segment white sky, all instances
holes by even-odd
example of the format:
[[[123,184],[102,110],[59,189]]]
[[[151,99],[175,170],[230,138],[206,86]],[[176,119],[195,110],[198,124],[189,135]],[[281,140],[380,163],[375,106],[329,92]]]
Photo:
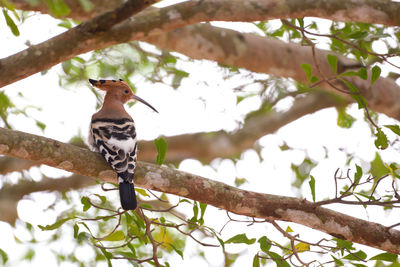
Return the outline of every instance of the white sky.
[[[262,146],[261,161],[256,153],[252,150],[245,151],[236,165],[230,160],[215,159],[208,167],[195,160],[186,160],[179,165],[180,169],[232,185],[236,177],[244,177],[249,181],[240,188],[259,192],[290,196],[299,196],[299,192],[292,189],[291,184],[294,178],[290,167],[291,163],[298,164],[303,161],[306,149],[309,156],[320,163],[311,173],[317,180],[316,185],[317,199],[321,200],[333,194],[333,175],[337,167],[345,167],[345,154],[340,149],[356,154],[360,158],[352,162],[363,166],[364,172],[369,169],[368,161],[373,160],[376,150],[370,135],[369,126],[362,120],[362,112],[352,106],[348,111],[351,115],[359,119],[351,129],[342,129],[336,126],[337,115],[334,109],[323,110],[315,114],[306,116],[280,129],[277,133],[263,137],[257,142]],[[128,111],[136,121],[139,138],[150,140],[162,135],[172,135],[197,131],[232,130],[248,111],[257,109],[261,101],[256,97],[249,98],[236,105],[236,98],[231,89],[236,85],[232,82],[224,81],[212,62],[197,62],[185,65],[185,70],[190,73],[190,77],[184,80],[178,92],[163,85],[146,83],[139,76],[131,81],[139,88],[137,94],[158,109],[160,113],[156,114],[143,105],[136,105]],[[41,111],[29,109],[28,114],[48,125],[43,134],[33,121],[20,116],[10,116],[10,121],[16,130],[42,135],[65,142],[80,131],[86,137],[91,116],[95,111],[95,99],[91,92],[83,86],[63,90],[59,88],[57,74],[62,70],[57,66],[44,76],[37,74],[3,88],[18,106],[32,104],[42,107]],[[0,57],[5,57],[25,48],[24,42],[38,43],[63,31],[61,27],[56,27],[57,22],[49,16],[34,16],[20,27],[21,37],[16,38],[10,33],[3,20],[0,20],[1,44]],[[48,256],[48,247],[44,244],[34,246],[37,255],[32,263],[18,261],[24,251],[21,245],[16,243],[14,235],[23,241],[30,238],[19,221],[15,230],[5,223],[0,222],[0,247],[9,254],[11,266],[56,266],[56,262]],[[52,211],[42,210],[55,200],[53,195],[39,192],[19,202],[18,210],[21,221],[29,222],[34,225],[53,223],[58,214]],[[361,208],[346,207],[347,214],[388,225],[398,222],[399,212],[394,210],[390,216],[379,208],[371,208],[367,212]],[[280,236],[270,225],[248,228],[244,224],[230,223],[224,231],[224,240],[238,233],[245,232],[249,238],[260,237],[260,231],[265,233],[271,238]],[[204,266],[204,261],[199,257],[190,240],[185,251],[185,262],[178,256],[169,263],[197,266]],[[224,213],[208,207],[206,214],[206,222],[219,230],[226,220]],[[206,254],[212,258],[213,266],[221,266],[223,261],[220,249],[205,248]],[[301,232],[301,237],[315,239],[320,238],[320,234],[301,226],[289,224],[293,230]],[[256,251],[249,251],[247,255],[238,259],[234,266],[249,266]],[[62,176],[66,173],[43,165],[39,170],[49,176]],[[398,160],[398,152],[391,148],[381,154],[385,160],[394,161]],[[41,175],[38,168],[34,168],[26,175],[35,180],[41,180]],[[298,149],[293,151],[282,151],[277,147],[285,141],[289,146]],[[67,244],[54,244],[53,249],[60,249],[67,252],[73,248]],[[302,194],[310,200],[311,196],[308,187],[308,182],[304,182]],[[90,250],[84,247],[75,253],[80,257],[87,257]],[[6,181],[15,183],[18,179],[19,174],[11,174],[6,177]],[[384,116],[380,116],[380,124],[394,124],[394,121]],[[38,234],[40,240],[45,240],[52,234],[46,231]],[[229,251],[242,252],[243,247],[232,245]],[[329,157],[324,160],[324,147],[328,148]],[[204,76],[211,87],[204,86]],[[24,99],[16,97],[18,93],[23,93]],[[328,207],[341,211],[343,207]],[[393,140],[394,136],[388,132],[389,139]],[[282,108],[290,104],[283,102]],[[117,263],[124,266],[123,260]],[[222,218],[217,221],[210,218]],[[82,196],[85,191],[75,196]],[[371,256],[378,253],[374,251]]]

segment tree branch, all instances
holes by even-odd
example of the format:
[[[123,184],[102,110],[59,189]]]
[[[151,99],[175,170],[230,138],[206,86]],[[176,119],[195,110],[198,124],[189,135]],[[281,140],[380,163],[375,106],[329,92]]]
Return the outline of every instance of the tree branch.
[[[328,54],[335,54],[328,51],[316,49],[315,61],[310,47],[292,43],[286,43],[275,39],[263,37],[252,34],[246,34],[231,30],[201,24],[186,27],[165,33],[146,37],[143,40],[153,44],[164,50],[176,51],[195,59],[205,59],[217,61],[222,64],[244,68],[257,72],[272,74],[276,76],[291,78],[300,82],[309,83],[301,64],[306,63],[312,66],[313,70],[317,69],[315,62],[318,62],[318,68],[326,78],[334,74],[326,58]],[[364,80],[358,77],[346,77],[346,79],[357,87],[367,100],[369,108],[399,120],[400,116],[400,103],[395,100],[400,98],[400,86],[393,80],[389,78],[380,78],[371,86],[370,80]],[[354,66],[358,62],[342,56],[338,56],[338,69]],[[322,82],[317,87],[333,92],[339,93],[329,84],[333,83]],[[341,83],[334,83],[335,87],[343,88],[343,90],[348,91]],[[343,95],[350,100],[350,95]],[[371,78],[371,72],[367,77]]]
[[[219,157],[224,158],[229,158],[240,154],[245,150],[253,147],[255,142],[260,138],[264,136],[275,132],[282,127],[297,119],[325,108],[342,105],[345,105],[329,94],[322,92],[317,92],[297,99],[289,110],[280,112],[259,112],[247,118],[242,128],[230,133],[223,130],[211,132],[203,132],[192,134],[185,134],[174,136],[164,137],[168,144],[168,148],[165,162],[170,163],[177,164],[185,159],[194,158],[204,162],[209,162],[214,159]],[[0,157],[0,174],[6,174],[10,172],[26,170],[38,163],[18,158]],[[155,162],[157,154],[153,141],[139,141],[139,160],[149,162]]]
[[[209,204],[240,215],[275,220],[290,221],[310,227],[340,238],[380,249],[393,253],[400,254],[400,232],[381,225],[356,218],[318,206],[306,200],[247,191],[233,187],[195,175],[172,169],[138,161],[135,179],[137,186],[173,194]],[[100,154],[71,145],[62,143],[55,140],[16,131],[0,128],[0,154],[32,160],[54,167],[109,182],[115,182],[116,176]]]
[[[48,69],[58,63],[67,60],[75,55],[80,54],[77,48],[87,45],[104,35],[104,32],[132,15],[141,11],[159,0],[128,0],[113,11],[109,11],[79,25],[42,43],[32,46],[14,55],[0,60],[0,77],[4,77],[4,82],[0,82],[0,87],[4,86],[11,83],[29,76],[37,72],[36,64],[42,65],[42,70]],[[11,69],[9,67],[10,63],[15,66]],[[5,73],[10,76],[3,76]],[[25,65],[28,61],[30,63]]]
[[[182,3],[175,5],[186,9],[190,14],[199,13],[205,21],[220,20],[220,16],[225,16],[227,20],[234,18],[244,21],[259,21],[277,18],[317,17],[340,21],[355,21],[367,23],[375,23],[389,25],[400,25],[398,17],[400,9],[399,3],[391,1],[371,0],[361,0],[353,1],[339,0],[335,1],[325,0],[308,1],[288,0],[284,1],[262,0],[203,0],[199,1],[187,1],[190,3]],[[87,11],[75,0],[63,0],[70,8],[70,12],[66,17],[72,18],[80,20],[85,20],[93,16],[115,8],[124,1],[118,0],[91,0],[93,6],[93,10]],[[17,9],[38,11],[47,14],[52,13],[43,1],[35,5],[31,5],[27,1],[21,0],[9,0]],[[218,16],[213,19],[209,17]],[[211,11],[215,10],[217,14]]]
[[[135,40],[147,41],[156,45],[160,48],[180,52],[192,58],[214,60],[222,64],[246,68],[253,71],[268,73],[279,76],[292,78],[301,82],[307,82],[307,78],[301,67],[301,63],[308,63],[315,69],[315,62],[319,62],[319,69],[327,78],[332,74],[332,70],[326,59],[327,51],[316,49],[316,61],[314,61],[311,48],[292,43],[286,43],[275,39],[262,37],[252,34],[245,34],[204,24],[189,26],[165,33],[160,33],[159,24],[153,25],[148,21],[150,17],[158,23],[165,23],[161,30],[180,27],[185,21],[167,23],[160,18],[168,17],[164,9],[160,10],[152,9],[139,14],[134,18],[120,24],[99,36],[95,35],[84,42],[76,42],[76,37],[69,37],[60,35],[43,43],[4,59],[0,60],[0,87],[19,79],[52,66],[57,63],[82,53],[120,43]],[[379,78],[371,87],[370,82],[357,77],[345,77],[357,87],[367,100],[369,108],[400,120],[400,102],[396,101],[400,96],[400,88],[391,78]],[[356,61],[339,56],[339,67],[352,66]],[[328,83],[324,82],[318,86],[330,91],[335,91]],[[65,44],[77,44],[73,47],[65,48]],[[335,84],[339,87],[343,87],[343,84]],[[160,17],[158,22],[156,17]]]
[[[207,21],[255,21],[282,18],[312,16],[333,19],[352,21],[356,20],[368,23],[380,23],[390,25],[400,25],[397,15],[400,11],[400,4],[396,2],[389,2],[384,4],[380,1],[374,0],[353,1],[341,0],[333,2],[328,0],[310,1],[286,0],[287,1],[255,0],[244,1],[240,0],[204,0],[200,1],[188,1],[160,9],[149,9],[120,24],[105,34],[103,32],[83,31],[79,29],[89,30],[93,27],[102,27],[98,22],[105,23],[103,19],[95,18],[46,41],[37,45],[32,46],[16,54],[0,60],[0,87],[1,87],[29,76],[35,73],[48,69],[54,65],[86,52],[131,40],[138,40],[145,37],[180,28],[184,26]],[[149,0],[137,9],[133,8],[131,13],[138,12],[146,6],[156,1]],[[108,17],[119,16],[116,9]],[[126,18],[129,12],[125,12],[123,17]]]

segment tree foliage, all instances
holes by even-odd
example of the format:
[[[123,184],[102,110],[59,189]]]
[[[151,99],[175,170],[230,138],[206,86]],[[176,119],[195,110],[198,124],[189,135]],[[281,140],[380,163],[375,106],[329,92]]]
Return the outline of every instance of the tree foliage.
[[[190,1],[174,4],[160,0],[160,6],[147,7],[157,1],[105,1],[97,0],[28,2],[8,0],[1,2],[4,25],[17,41],[23,42],[23,28],[31,23],[30,19],[48,14],[54,18],[52,27],[64,32],[35,46],[27,42],[27,49],[0,60],[0,68],[5,76],[0,93],[0,126],[13,131],[0,131],[0,168],[0,207],[5,207],[0,219],[12,224],[20,255],[0,245],[0,263],[11,266],[23,261],[34,261],[44,243],[57,265],[68,261],[78,266],[116,265],[121,263],[137,266],[168,266],[199,262],[229,266],[268,266],[272,264],[279,266],[397,266],[400,243],[398,212],[400,197],[398,193],[399,165],[396,160],[400,131],[399,124],[398,86],[400,34],[398,21],[391,19],[393,10],[400,10],[398,3],[377,1],[332,5],[323,0],[305,4],[299,12],[297,4],[288,1],[286,8],[268,8],[272,1],[211,1]],[[45,136],[52,121],[44,116],[40,104],[27,103],[25,94],[12,83],[38,72],[43,83],[56,72],[60,94],[79,88],[100,107],[103,96],[87,84],[87,78],[122,78],[138,93],[153,85],[161,96],[165,90],[176,96],[180,94],[204,106],[201,112],[207,113],[213,104],[221,108],[213,110],[212,118],[231,111],[229,124],[220,123],[216,129],[203,124],[196,134],[176,123],[177,118],[169,118],[169,126],[180,129],[140,143],[139,157],[158,165],[140,164],[137,174],[139,207],[136,211],[122,211],[115,196],[116,185],[105,162],[87,151],[79,128],[68,143],[82,147],[78,150],[60,142],[18,132],[21,118]],[[326,108],[337,113],[335,134],[342,131],[347,138],[330,142],[313,140],[309,146],[285,140],[284,127],[299,123],[290,136],[301,139],[302,126],[311,135],[318,130],[323,132],[319,124],[324,119],[314,114],[311,128],[295,120]],[[54,218],[36,226],[17,214],[17,203],[29,194],[44,214],[51,212]],[[241,176],[242,165],[272,183],[287,184],[290,196],[268,195],[273,192],[257,186],[260,182],[249,176]],[[190,166],[189,172],[213,173],[215,177],[225,168],[233,169],[232,179],[221,181],[185,173],[185,166]],[[66,177],[48,177],[39,164],[44,164],[76,173]],[[204,22],[225,20],[243,22],[239,24],[227,23],[221,28]],[[356,144],[351,135],[368,136],[369,143]],[[54,199],[40,208],[38,195]],[[163,100],[171,107],[181,105],[171,97]],[[359,147],[367,147],[372,158],[366,158]],[[25,239],[19,240],[17,231],[25,231]],[[263,174],[269,161],[276,165]],[[191,113],[189,104],[179,115]],[[373,213],[384,214],[387,218],[370,217]],[[31,179],[38,170],[43,171],[39,178]],[[10,67],[24,65],[17,73]],[[321,139],[335,137],[325,132]],[[278,138],[278,142],[269,142],[271,136]],[[61,244],[68,244],[68,249],[59,248]],[[275,162],[277,156],[285,162]],[[365,8],[361,17],[359,7]],[[212,104],[213,97],[220,103]]]

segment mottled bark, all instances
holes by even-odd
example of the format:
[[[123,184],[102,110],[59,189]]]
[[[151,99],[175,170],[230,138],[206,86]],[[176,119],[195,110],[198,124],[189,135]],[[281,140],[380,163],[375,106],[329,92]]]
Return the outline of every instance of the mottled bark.
[[[189,26],[166,33],[146,37],[143,40],[153,44],[164,50],[176,51],[195,59],[207,59],[216,61],[222,64],[245,68],[255,72],[267,73],[277,76],[291,78],[300,82],[308,83],[305,73],[301,67],[302,63],[310,64],[313,68],[313,73],[320,78],[333,76],[333,72],[326,58],[328,54],[335,54],[325,50],[316,49],[316,60],[319,65],[319,71],[324,75],[322,77],[314,63],[312,49],[308,46],[303,46],[292,43],[286,43],[275,39],[249,34],[245,34],[235,31],[202,24]],[[371,109],[396,119],[400,119],[400,97],[400,86],[393,80],[389,78],[380,78],[371,86],[370,81],[355,77],[347,77],[346,79],[355,85],[365,97]],[[343,70],[350,66],[357,65],[356,61],[344,57],[339,55],[338,70]],[[327,83],[322,83],[317,86],[328,91],[338,92]],[[340,83],[332,82],[341,89],[348,91],[349,89]],[[345,95],[349,100],[351,95]]]
[[[12,56],[0,60],[0,87],[22,79],[40,71],[48,69],[56,64],[80,54],[130,40],[137,40],[144,37],[180,28],[184,26],[206,21],[254,21],[281,18],[311,16],[342,20],[399,25],[400,4],[395,2],[388,2],[382,5],[382,1],[362,0],[358,2],[345,0],[335,1],[308,1],[288,0],[284,1],[268,0],[237,1],[231,0],[204,0],[202,1],[189,1],[159,9],[148,9],[123,22],[107,33],[87,34],[87,32],[80,32],[79,27],[86,28],[80,25],[46,41],[40,44],[32,46]],[[95,18],[87,22],[87,25],[98,25]]]
[[[374,23],[390,25],[400,25],[400,15],[399,17],[400,7],[399,3],[386,0],[357,0],[353,1],[341,0],[332,1],[330,0],[317,0],[313,1],[301,0],[203,0],[199,1],[187,1],[190,3],[181,3],[176,5],[178,9],[185,10],[190,13],[189,16],[194,13],[200,13],[205,21],[217,20],[221,20],[218,15],[225,15],[227,20],[233,17],[243,21],[248,21],[267,20],[273,18],[317,17],[341,21],[357,21],[367,23]],[[72,9],[66,17],[82,20],[91,18],[95,15],[113,9],[123,2],[120,0],[91,0],[94,9],[86,12],[77,0],[63,0]],[[13,3],[18,9],[40,11],[41,13],[52,14],[43,1],[35,5],[31,5],[23,0],[8,0]],[[209,17],[216,16],[214,19]]]
[[[165,163],[170,163],[177,164],[185,159],[194,158],[206,163],[216,158],[230,158],[241,154],[244,150],[252,148],[257,140],[264,136],[275,132],[282,127],[295,120],[304,116],[325,108],[346,104],[337,100],[338,98],[322,92],[320,92],[301,97],[295,101],[289,110],[280,112],[258,112],[248,117],[241,128],[230,133],[223,130],[212,132],[205,132],[164,137],[168,145]],[[26,170],[38,163],[17,158],[2,157],[0,160],[0,174],[6,174],[10,172]],[[139,141],[139,160],[147,162],[155,162],[157,152],[153,141]]]
[[[388,228],[382,225],[366,221],[324,208],[316,206],[311,202],[300,199],[246,191],[195,175],[173,169],[142,162],[138,162],[135,180],[137,186],[177,195],[206,203],[227,210],[236,214],[265,219],[288,221],[298,223],[343,239],[377,248],[393,253],[400,254],[400,231]],[[50,139],[25,133],[0,128],[0,154],[32,160],[54,167],[109,182],[115,182],[116,176],[109,166],[99,154],[72,145],[66,144]]]
[[[153,9],[153,11],[142,12],[133,19],[121,24],[102,34],[86,41],[76,43],[76,37],[60,35],[43,43],[4,59],[0,60],[0,86],[27,76],[33,73],[46,69],[59,62],[85,52],[106,47],[117,43],[135,40],[143,40],[154,44],[163,49],[177,51],[193,58],[214,60],[222,64],[231,65],[248,69],[257,72],[269,73],[274,75],[292,78],[301,82],[307,82],[305,74],[301,67],[301,63],[308,63],[316,70],[312,55],[311,48],[292,43],[286,43],[275,39],[262,37],[252,34],[245,34],[204,24],[189,26],[165,33],[160,32],[158,25],[150,25],[149,18],[159,17],[161,12]],[[380,78],[371,87],[370,82],[356,77],[346,77],[350,81],[356,85],[366,98],[371,109],[397,119],[400,119],[400,102],[396,101],[400,96],[400,88],[391,78]],[[321,72],[326,76],[332,75],[332,71],[326,59],[326,55],[331,52],[316,49],[316,59],[319,64]],[[339,56],[339,69],[355,63],[353,60]],[[318,86],[330,91],[335,91],[328,83],[323,83]],[[174,29],[180,25],[167,24]],[[65,48],[65,43],[77,45],[75,46],[69,45]],[[343,88],[343,84],[335,84],[339,87]]]
[[[80,1],[74,0],[62,0],[70,9],[70,13],[64,17],[72,18],[78,20],[85,21],[94,17],[100,14],[114,9],[124,2],[123,0],[90,0],[91,6],[86,7],[86,9],[81,5]],[[36,11],[40,12],[44,14],[49,14],[54,16],[44,1],[38,1],[35,3],[33,3],[37,1],[15,0],[8,0],[8,2],[13,4],[17,10],[18,9],[28,11]],[[1,1],[0,4],[1,7]]]

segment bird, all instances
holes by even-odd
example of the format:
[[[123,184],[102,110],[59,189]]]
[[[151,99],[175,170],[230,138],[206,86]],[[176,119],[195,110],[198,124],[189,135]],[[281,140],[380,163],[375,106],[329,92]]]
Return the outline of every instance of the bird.
[[[121,205],[124,210],[135,210],[137,206],[137,202],[133,180],[137,159],[137,147],[136,130],[134,121],[124,108],[124,104],[132,100],[140,101],[158,113],[156,109],[140,97],[134,95],[128,83],[121,79],[117,80],[99,80],[89,79],[90,84],[97,88],[106,92],[102,107],[98,112],[94,113],[91,119],[89,135],[89,145],[93,151],[100,152],[104,158],[117,174]]]

